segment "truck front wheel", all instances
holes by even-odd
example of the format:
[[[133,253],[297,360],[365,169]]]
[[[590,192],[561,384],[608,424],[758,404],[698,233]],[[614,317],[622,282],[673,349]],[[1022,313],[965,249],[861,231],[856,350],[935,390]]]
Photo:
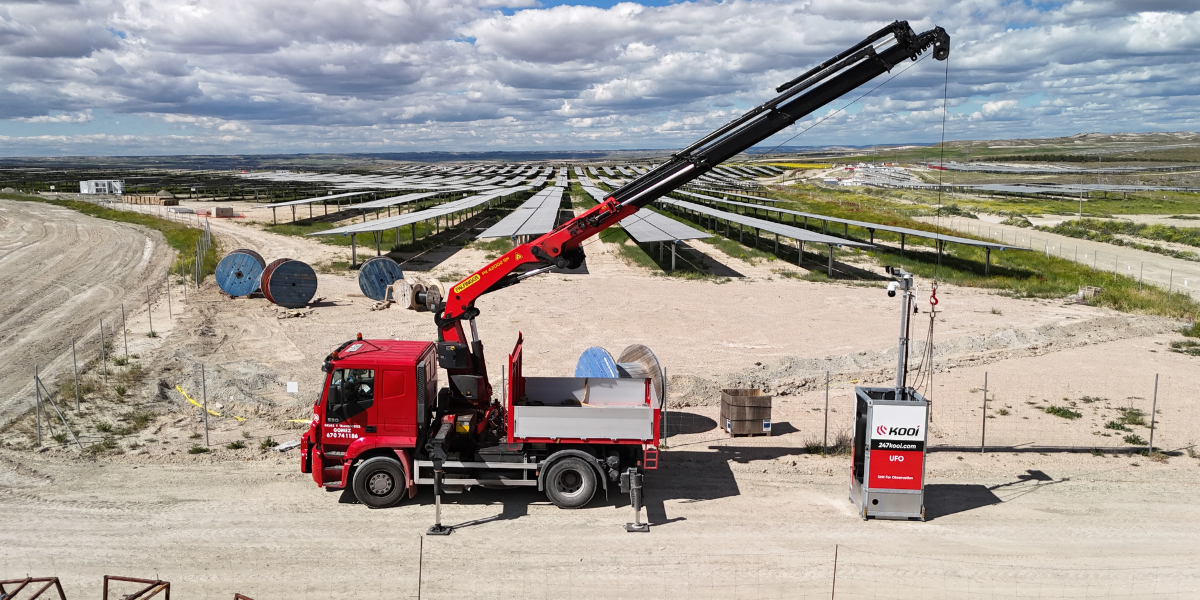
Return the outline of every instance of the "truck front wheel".
[[[386,508],[394,505],[407,495],[406,482],[401,464],[394,459],[380,456],[367,459],[356,468],[353,479],[352,488],[356,498],[363,504],[373,508]]]
[[[596,490],[597,482],[595,469],[579,458],[575,457],[568,457],[555,462],[546,473],[545,484],[545,492],[549,500],[559,507],[570,509],[579,508],[590,502]]]

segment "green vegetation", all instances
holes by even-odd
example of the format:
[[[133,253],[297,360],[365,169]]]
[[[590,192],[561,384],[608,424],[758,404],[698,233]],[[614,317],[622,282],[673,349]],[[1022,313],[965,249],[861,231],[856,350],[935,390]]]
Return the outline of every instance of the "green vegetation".
[[[1118,408],[1118,410],[1122,415],[1119,420],[1123,425],[1134,425],[1145,426],[1146,424],[1143,411],[1133,408]]]
[[[242,449],[246,447],[244,443],[239,440],[234,441],[229,443],[225,445],[225,448],[232,450]]]
[[[275,441],[269,436],[261,441],[259,446],[261,450],[268,450],[275,447],[279,445],[279,443]]]
[[[1169,295],[1166,290],[1144,284],[1139,291],[1137,281],[1131,278],[1098,270],[1063,259],[1027,251],[992,252],[990,273],[984,274],[985,251],[981,248],[947,244],[940,260],[931,240],[908,237],[904,254],[899,253],[897,235],[878,231],[873,238],[878,241],[891,242],[892,246],[873,249],[867,253],[881,264],[901,267],[922,277],[962,286],[994,289],[1015,297],[1061,298],[1075,293],[1080,286],[1094,286],[1104,289],[1097,297],[1088,299],[1089,303],[1122,311],[1180,317],[1200,315],[1200,305],[1189,296],[1179,294]],[[896,210],[891,201],[895,193],[885,190],[829,191],[795,185],[795,189],[775,195],[785,198],[784,207],[802,211],[938,232],[938,227],[911,218]],[[869,232],[852,226],[849,230],[851,237],[868,238]],[[822,231],[819,222],[810,222],[808,229]],[[830,233],[841,234],[839,228],[834,227]]]
[[[1191,337],[1200,338],[1200,320],[1193,322],[1190,326],[1182,328],[1180,332],[1183,336]]]
[[[1151,244],[1143,244],[1117,237],[1121,235],[1200,247],[1200,228],[1183,228],[1172,226],[1139,224],[1128,221],[1113,221],[1088,219],[1063,222],[1052,227],[1039,227],[1040,230],[1076,238],[1101,242],[1153,252],[1187,260],[1200,261],[1200,255],[1194,252],[1174,250]]]
[[[0,198],[15,200],[42,202],[71,209],[96,218],[139,225],[161,232],[169,245],[179,253],[179,257],[172,268],[172,272],[179,272],[182,259],[190,262],[193,258],[197,242],[202,234],[202,230],[169,220],[137,212],[129,212],[107,208],[94,203],[70,200],[57,200],[22,194],[0,194]],[[201,269],[204,276],[214,272],[218,259],[218,250],[215,243],[202,260]]]
[[[1082,417],[1082,413],[1070,409],[1070,408],[1051,405],[1044,409],[1046,413],[1064,418],[1069,420],[1073,420]]]
[[[512,240],[508,238],[496,238],[489,240],[476,240],[467,246],[486,252],[486,260],[493,260],[501,256],[514,248]]]
[[[94,427],[96,431],[103,433],[110,433],[113,431],[113,427],[111,423],[107,422],[100,422],[96,423]]]
[[[1107,429],[1119,431],[1132,431],[1127,428],[1123,422],[1118,421],[1114,420],[1110,420],[1103,426]]]
[[[100,454],[106,451],[116,451],[119,447],[114,437],[110,435],[106,435],[99,441],[89,446],[88,452],[92,454]]]
[[[1148,442],[1137,434],[1131,434],[1124,436],[1123,441],[1130,445],[1139,446],[1143,446],[1148,444]]]
[[[146,428],[149,424],[153,417],[152,413],[143,411],[132,411],[120,416],[120,419],[126,423],[112,431],[117,435],[124,436],[133,434]]]
[[[1200,343],[1192,340],[1181,340],[1170,342],[1169,350],[1173,352],[1182,353],[1194,356],[1200,356]]]
[[[202,434],[198,433],[199,432],[195,432],[189,435],[189,439],[198,439],[202,437]]]
[[[210,452],[210,448],[196,444],[192,445],[188,450],[188,454],[201,454]]]

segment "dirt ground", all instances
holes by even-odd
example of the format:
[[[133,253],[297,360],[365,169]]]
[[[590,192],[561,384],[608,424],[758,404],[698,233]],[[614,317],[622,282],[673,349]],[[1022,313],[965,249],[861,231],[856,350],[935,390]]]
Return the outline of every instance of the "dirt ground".
[[[128,423],[137,410],[155,415],[144,427],[116,436],[113,448],[82,455],[65,443],[32,453],[27,431],[14,426],[0,436],[0,577],[51,574],[63,577],[70,597],[96,594],[102,573],[167,578],[181,598],[229,597],[235,591],[257,598],[404,597],[514,598],[737,598],[826,597],[833,583],[836,546],[838,596],[887,598],[1072,597],[1190,598],[1200,594],[1199,527],[1190,510],[1200,486],[1200,462],[1187,448],[1200,436],[1200,414],[1190,393],[1200,382],[1197,358],[1165,351],[1180,323],[1059,301],[1017,299],[973,289],[941,287],[934,324],[935,374],[926,391],[934,400],[933,445],[928,464],[927,522],[861,522],[847,498],[849,457],[808,454],[824,433],[825,376],[830,372],[830,432],[845,432],[853,385],[893,381],[898,304],[877,285],[819,283],[779,277],[770,263],[748,264],[707,247],[708,255],[741,275],[723,283],[664,277],[624,263],[606,243],[589,244],[586,274],[540,276],[482,299],[479,326],[494,375],[520,332],[525,336],[527,375],[566,375],[588,345],[619,352],[626,344],[644,343],[656,352],[670,379],[669,436],[660,469],[646,477],[651,534],[626,534],[621,527],[633,514],[616,491],[579,511],[558,510],[532,491],[473,491],[449,498],[444,521],[462,526],[449,538],[421,538],[434,512],[428,492],[393,510],[367,510],[346,494],[325,492],[299,471],[297,454],[260,449],[262,441],[296,439],[318,393],[320,361],[331,348],[354,336],[433,340],[432,316],[395,308],[373,313],[351,274],[320,274],[317,304],[305,311],[281,311],[261,298],[227,299],[208,279],[167,332],[140,351],[148,377],[125,397],[96,396],[77,419],[87,444],[102,439],[97,422]],[[728,439],[716,428],[716,393],[721,387],[754,385],[774,394],[775,436]],[[347,259],[349,250],[267,233],[241,219],[211,221],[223,248],[255,248],[268,260],[285,256],[314,262]],[[1154,373],[1161,374],[1155,445],[1170,452],[1152,457],[1116,453],[1125,444],[1103,424],[1135,404],[1149,416]],[[486,263],[483,252],[466,248],[411,276],[456,278]],[[222,414],[209,417],[211,452],[190,455],[187,448],[203,443],[203,418],[175,386]],[[922,282],[913,336],[921,347],[929,322],[927,282]],[[1047,403],[1069,404],[1082,415],[1072,421],[1045,413]],[[987,422],[989,446],[1008,446],[1004,452],[978,452],[981,424]],[[991,401],[986,416],[980,404],[985,372]],[[1148,425],[1129,425],[1130,433],[1148,437]]]
[[[160,234],[135,226],[96,219],[68,209],[37,203],[0,200],[0,285],[5,291],[0,297],[0,362],[5,376],[0,381],[0,424],[34,406],[33,372],[36,364],[44,372],[70,370],[71,338],[82,338],[98,347],[99,318],[106,318],[110,327],[119,323],[119,307],[125,302],[129,310],[128,323],[144,316],[146,284],[158,288],[174,254]],[[163,324],[169,320],[164,309]]]

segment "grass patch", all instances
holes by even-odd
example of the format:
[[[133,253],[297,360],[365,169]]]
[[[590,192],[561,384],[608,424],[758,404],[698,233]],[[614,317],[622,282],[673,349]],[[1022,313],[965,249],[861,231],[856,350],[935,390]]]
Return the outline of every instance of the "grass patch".
[[[100,422],[96,423],[94,427],[96,431],[103,433],[111,433],[113,430],[113,425],[108,422]]]
[[[225,449],[226,448],[230,450],[235,450],[242,449],[246,447],[244,443],[240,440],[236,440],[225,445]]]
[[[1122,431],[1126,432],[1131,431],[1125,424],[1119,421],[1115,420],[1110,420],[1103,426],[1107,429],[1118,431]]]
[[[1069,408],[1054,405],[1050,405],[1044,409],[1046,413],[1070,420],[1081,418],[1082,414]]]
[[[201,454],[210,452],[210,449],[204,446],[197,444],[192,445],[188,450],[188,454]]]
[[[1130,445],[1139,446],[1143,446],[1148,444],[1147,441],[1136,434],[1130,434],[1123,437],[1124,442]]]
[[[823,450],[826,456],[844,456],[850,454],[853,441],[849,431],[844,430],[836,433],[830,441],[830,445],[826,448],[823,448],[824,439],[811,436],[804,441],[805,450],[809,454],[821,455]]]
[[[1182,328],[1180,332],[1183,335],[1187,337],[1200,338],[1200,321],[1196,321],[1189,326]]]
[[[1192,340],[1179,340],[1170,342],[1169,351],[1186,354],[1193,356],[1200,356],[1200,342]]]
[[[260,442],[259,446],[261,450],[268,450],[275,447],[279,445],[279,443],[275,441],[270,437],[267,437]]]
[[[1131,408],[1119,408],[1118,411],[1122,413],[1119,422],[1125,425],[1131,425],[1146,426],[1145,417],[1144,412],[1139,409]]]
[[[508,238],[497,238],[489,240],[477,240],[467,245],[469,247],[485,251],[487,260],[493,260],[513,249],[514,247],[512,240]]]
[[[189,439],[198,439],[202,437],[202,434],[196,432],[189,435]]]

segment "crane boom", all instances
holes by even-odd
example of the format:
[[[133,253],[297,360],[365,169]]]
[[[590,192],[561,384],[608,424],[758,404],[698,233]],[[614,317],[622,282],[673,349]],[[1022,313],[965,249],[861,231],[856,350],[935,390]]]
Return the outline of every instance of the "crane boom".
[[[859,43],[777,88],[777,97],[749,111],[677,153],[667,161],[611,193],[599,204],[533,241],[518,246],[448,289],[445,298],[432,299],[431,306],[439,332],[439,364],[449,372],[453,389],[459,397],[477,402],[491,400],[491,387],[487,377],[482,345],[475,331],[474,319],[479,313],[474,302],[484,294],[507,287],[533,275],[555,268],[575,268],[584,262],[583,242],[666,194],[703,175],[722,162],[753,146],[906,60],[916,60],[930,47],[935,60],[945,60],[949,54],[949,36],[940,26],[916,35],[906,21],[894,21]],[[469,354],[465,352],[467,341],[461,322],[468,320],[473,328]],[[517,272],[518,267],[531,264],[540,265],[531,271]]]

